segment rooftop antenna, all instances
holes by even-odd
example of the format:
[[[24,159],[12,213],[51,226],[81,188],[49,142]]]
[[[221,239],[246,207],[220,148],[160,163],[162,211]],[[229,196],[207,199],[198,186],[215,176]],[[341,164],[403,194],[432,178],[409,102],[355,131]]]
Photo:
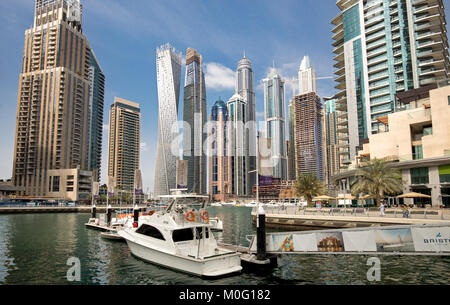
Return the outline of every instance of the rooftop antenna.
[[[243,58],[246,58],[245,49],[244,51]]]

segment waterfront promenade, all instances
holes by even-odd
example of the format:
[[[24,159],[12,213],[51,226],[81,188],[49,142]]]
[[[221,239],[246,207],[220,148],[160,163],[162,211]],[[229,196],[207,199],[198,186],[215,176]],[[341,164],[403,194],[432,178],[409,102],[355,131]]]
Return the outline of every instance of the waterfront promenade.
[[[0,214],[23,214],[46,213],[91,213],[93,207],[89,206],[52,206],[48,207],[44,206],[31,207],[21,206],[0,206]],[[130,205],[126,206],[112,206],[112,211],[121,210],[132,210],[133,206]],[[97,213],[106,213],[106,206],[96,206]],[[140,205],[139,208],[146,208],[146,205]]]
[[[363,208],[309,208],[301,209],[294,207],[264,207],[266,214],[266,225],[270,227],[283,227],[287,229],[292,229],[313,228],[317,229],[326,228],[349,228],[394,225],[435,224],[450,223],[450,210],[446,209],[411,209],[410,214],[408,218],[403,217],[403,211],[399,208],[386,209],[385,216],[381,216],[380,212]],[[256,223],[256,210],[252,210],[252,222]]]

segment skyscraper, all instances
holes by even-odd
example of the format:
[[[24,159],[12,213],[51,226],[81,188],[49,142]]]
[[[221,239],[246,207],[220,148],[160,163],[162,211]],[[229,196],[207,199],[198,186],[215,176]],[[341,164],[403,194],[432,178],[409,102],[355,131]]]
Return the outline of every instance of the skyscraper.
[[[89,114],[88,118],[90,143],[88,156],[89,158],[89,169],[93,172],[94,181],[100,181],[101,171],[101,162],[103,130],[103,120],[104,98],[105,77],[96,57],[93,51],[90,49],[89,86]]]
[[[248,155],[247,145],[248,141],[248,134],[245,130],[247,108],[247,104],[243,97],[236,93],[229,100],[227,104],[229,119],[228,127],[230,131],[228,139],[231,151],[230,155],[231,157],[231,177],[232,182],[231,189],[232,194],[239,196],[247,195],[252,190],[248,190],[248,178],[249,174],[247,169]]]
[[[256,170],[256,116],[254,82],[254,74],[250,60],[244,56],[239,62],[236,73],[236,85],[235,92],[245,100],[247,109],[247,114],[245,119],[247,123],[246,130],[247,134],[246,143],[248,153],[246,166],[247,165],[246,171],[250,172]],[[256,171],[255,173],[248,175],[247,185],[247,191],[251,192],[253,186],[256,182]]]
[[[207,177],[206,156],[203,149],[203,145],[206,140],[206,134],[203,129],[206,123],[206,89],[204,75],[202,65],[202,56],[194,49],[188,48],[186,54],[186,71],[184,91],[183,120],[189,126],[188,131],[183,127],[183,159],[188,161],[188,191],[200,194],[206,194]]]
[[[134,187],[135,173],[139,169],[140,151],[140,123],[141,117],[139,104],[116,97],[115,96],[114,102],[111,106],[110,113],[109,147],[108,156],[108,176],[113,177],[116,184],[115,187],[126,191],[133,191]]]
[[[229,128],[229,118],[227,106],[222,100],[218,100],[212,108],[210,120],[209,143],[209,148],[210,152],[209,157],[209,193],[212,197],[213,200],[224,201],[228,200],[232,194],[231,182],[232,178],[232,166],[230,152],[230,142],[229,140],[231,131]]]
[[[335,103],[334,99],[328,99],[330,100],[324,98],[325,102],[323,112],[323,141],[324,161],[325,181],[327,185],[331,185],[331,177],[337,173],[339,169],[339,165],[338,144],[336,136],[336,119]]]
[[[89,111],[89,97],[90,45],[82,31],[82,6],[78,0],[36,0],[34,23],[32,27],[25,32],[25,44],[23,62],[19,82],[13,173],[13,183],[17,186],[26,188],[20,195],[44,196],[53,189],[58,189],[56,182],[52,187],[49,171],[53,170],[52,175],[58,170],[77,169],[86,170],[90,168],[88,150],[90,140],[88,123]],[[89,189],[84,189],[84,193],[89,193]]]
[[[450,66],[448,54],[448,42],[446,32],[443,0],[426,0],[422,1],[404,0],[376,0],[372,1],[354,0],[337,0],[337,6],[342,12],[331,21],[335,27],[333,31],[336,84],[336,110],[338,119],[337,126],[340,160],[341,166],[345,166],[355,159],[357,152],[367,140],[369,135],[377,132],[379,123],[378,118],[385,117],[396,110],[395,93],[421,87],[447,79],[450,73]]]
[[[322,107],[320,98],[313,91],[309,93],[298,95],[291,100],[289,109],[292,116],[292,125],[293,131],[290,135],[291,137],[290,142],[294,144],[291,152],[293,167],[295,167],[295,177],[297,178],[302,174],[314,174],[319,180],[324,180],[323,165],[323,153],[322,130]]]
[[[177,162],[177,154],[173,150],[178,153],[178,143],[175,143],[178,137],[178,133],[173,130],[178,121],[177,117],[179,104],[181,71],[182,57],[181,52],[178,53],[169,43],[160,47],[156,51],[157,80],[158,88],[158,102],[159,106],[158,119],[158,142],[156,160],[154,186],[154,194],[157,199],[161,195],[170,195],[170,189],[176,188]]]
[[[298,74],[299,82],[299,94],[303,94],[311,92],[317,92],[316,85],[316,73],[314,69],[311,64],[311,62],[309,56],[304,56],[300,65]]]
[[[271,69],[267,78],[263,79],[264,87],[264,99],[265,113],[266,133],[266,137],[271,140],[273,168],[273,177],[280,178],[283,180],[287,180],[287,168],[286,145],[286,136],[285,131],[286,127],[285,116],[285,105],[284,82],[281,77],[275,69]]]

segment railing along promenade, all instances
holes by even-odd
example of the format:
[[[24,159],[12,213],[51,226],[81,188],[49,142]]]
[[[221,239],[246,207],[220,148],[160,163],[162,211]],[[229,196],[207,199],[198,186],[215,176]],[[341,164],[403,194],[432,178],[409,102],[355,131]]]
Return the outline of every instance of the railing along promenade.
[[[367,208],[304,208],[284,206],[276,206],[272,207],[268,206],[264,206],[266,217],[266,224],[270,226],[312,227],[319,228],[349,228],[369,226],[378,226],[393,225],[450,223],[450,209],[424,208],[410,208],[408,217],[404,216],[402,208],[393,208],[385,209],[385,215],[381,215],[380,211]],[[256,209],[252,209],[252,216],[253,222],[256,222]]]
[[[404,218],[403,209],[399,208],[388,208],[384,210],[385,215],[383,217],[380,211],[368,208],[304,208],[285,206],[276,206],[272,207],[268,206],[264,206],[265,214],[275,214],[298,215],[311,215],[334,216],[373,217],[396,218]],[[450,220],[450,209],[432,208],[408,208],[409,216],[406,218],[419,219],[433,219]]]

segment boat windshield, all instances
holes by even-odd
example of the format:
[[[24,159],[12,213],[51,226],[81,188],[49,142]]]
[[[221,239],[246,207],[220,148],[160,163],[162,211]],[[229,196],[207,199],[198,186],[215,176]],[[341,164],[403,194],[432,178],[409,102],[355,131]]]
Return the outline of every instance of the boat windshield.
[[[193,228],[183,228],[185,229],[178,229],[173,231],[172,237],[174,242],[178,242],[189,241],[194,240],[194,233]],[[201,239],[202,237],[202,232],[203,227],[195,227],[196,231],[197,229],[196,239]],[[205,235],[208,240],[209,237],[209,229],[205,227]]]

